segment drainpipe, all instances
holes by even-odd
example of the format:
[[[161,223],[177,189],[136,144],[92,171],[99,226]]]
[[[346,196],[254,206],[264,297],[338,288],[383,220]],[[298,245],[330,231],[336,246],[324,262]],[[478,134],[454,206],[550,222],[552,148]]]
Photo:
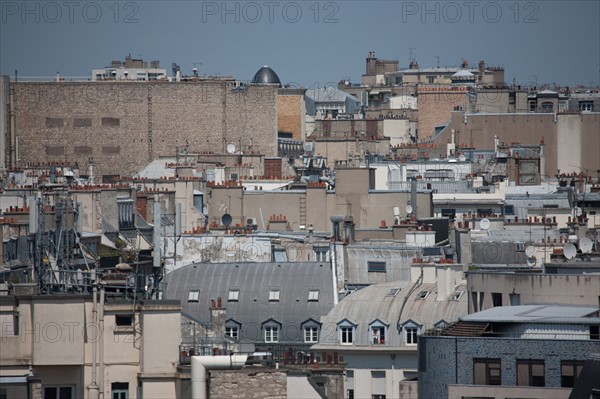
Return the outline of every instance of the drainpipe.
[[[99,376],[100,380],[99,389],[99,398],[102,399],[104,398],[104,340],[104,312],[105,294],[105,290],[104,285],[102,285],[100,291],[99,316],[99,322],[98,329],[100,333],[99,348]]]
[[[191,377],[192,399],[207,399],[208,397],[206,384],[207,378],[207,370],[216,370],[239,369],[245,365],[248,355],[231,355],[227,356],[191,356]]]
[[[94,327],[94,332],[95,336],[93,341],[92,350],[92,359],[91,382],[88,386],[88,395],[89,399],[98,399],[98,387],[96,381],[96,354],[98,338],[98,332],[97,325],[98,319],[97,310],[97,286],[96,281],[94,281],[93,288],[93,298],[92,319],[92,323]]]

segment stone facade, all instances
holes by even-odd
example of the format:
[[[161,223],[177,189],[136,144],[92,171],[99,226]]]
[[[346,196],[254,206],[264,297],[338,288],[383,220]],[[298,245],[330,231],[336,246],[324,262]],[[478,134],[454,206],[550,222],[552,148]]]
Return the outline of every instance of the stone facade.
[[[285,372],[273,371],[265,371],[244,370],[240,371],[211,371],[210,375],[209,390],[209,398],[252,399],[278,399],[287,397],[287,376]]]
[[[177,148],[182,149],[187,145],[190,152],[225,152],[228,143],[243,151],[261,153],[268,156],[277,156],[277,89],[271,86],[249,85],[242,88],[233,88],[220,81],[194,83],[188,82],[152,82],[136,83],[90,82],[12,83],[16,90],[17,120],[21,163],[64,161],[75,162],[85,166],[93,156],[97,175],[131,175],[157,157],[175,154]]]

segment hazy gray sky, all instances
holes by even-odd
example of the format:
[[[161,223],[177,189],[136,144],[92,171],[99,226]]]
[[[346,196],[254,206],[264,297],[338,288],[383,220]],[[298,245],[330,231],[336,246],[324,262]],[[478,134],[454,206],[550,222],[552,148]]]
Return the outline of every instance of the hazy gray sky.
[[[514,78],[518,83],[600,84],[600,0],[576,1],[321,1],[102,1],[68,0],[46,1],[20,1],[0,0],[0,73],[13,75],[17,69],[20,76],[53,76],[58,72],[66,76],[89,76],[93,68],[106,66],[114,59],[123,60],[128,53],[147,61],[158,60],[170,72],[172,62],[178,63],[185,74],[190,74],[194,63],[199,63],[200,73],[228,75],[248,81],[263,64],[271,66],[285,82],[311,87],[323,86],[344,79],[359,83],[368,51],[374,50],[379,58],[400,60],[400,66],[407,66],[411,47],[421,67],[441,65],[458,65],[463,58],[474,64],[483,59],[490,65],[505,66],[507,83]]]

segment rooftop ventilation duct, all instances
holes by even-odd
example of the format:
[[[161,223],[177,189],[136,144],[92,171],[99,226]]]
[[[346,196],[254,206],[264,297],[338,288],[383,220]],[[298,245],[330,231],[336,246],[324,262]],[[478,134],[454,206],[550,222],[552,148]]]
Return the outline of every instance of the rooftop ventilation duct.
[[[195,356],[191,357],[191,371],[192,399],[205,399],[209,396],[207,395],[206,380],[207,370],[218,370],[237,369],[241,368],[245,365],[248,355],[231,355],[227,356]]]

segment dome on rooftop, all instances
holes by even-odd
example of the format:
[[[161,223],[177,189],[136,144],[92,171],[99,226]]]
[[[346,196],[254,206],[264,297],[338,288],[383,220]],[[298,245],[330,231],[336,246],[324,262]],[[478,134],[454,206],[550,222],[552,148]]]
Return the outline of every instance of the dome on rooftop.
[[[465,78],[470,77],[474,77],[474,74],[467,70],[463,69],[456,72],[456,73],[451,76],[454,77],[460,77]]]
[[[280,80],[277,74],[269,67],[265,65],[257,71],[252,80],[251,83],[256,84],[276,84],[280,87],[282,87]]]

